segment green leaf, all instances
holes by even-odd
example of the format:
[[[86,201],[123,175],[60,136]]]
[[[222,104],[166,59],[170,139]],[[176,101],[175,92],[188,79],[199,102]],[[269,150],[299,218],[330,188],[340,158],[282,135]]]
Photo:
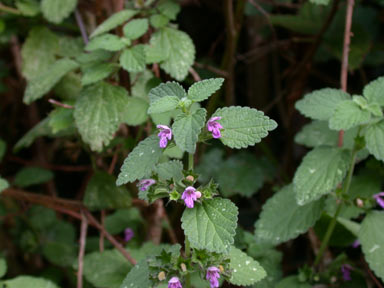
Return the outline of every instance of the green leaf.
[[[159,100],[160,98],[168,96],[175,96],[181,99],[187,96],[187,95],[184,89],[179,83],[175,82],[165,82],[167,83],[163,83],[149,91],[149,97],[150,103],[153,103]]]
[[[61,107],[58,107],[50,113],[49,120],[49,125],[51,128],[53,134],[55,134],[59,132],[70,128],[74,126],[73,109],[69,109]]]
[[[135,126],[145,123],[148,118],[147,112],[148,108],[148,103],[144,99],[137,97],[128,97],[126,101],[129,103],[126,106],[122,118],[123,116],[123,122],[124,122],[129,125]]]
[[[290,276],[285,278],[277,284],[275,288],[310,288],[313,286],[309,284],[304,282],[302,282],[300,281],[298,276]]]
[[[0,178],[0,195],[1,193],[1,192],[8,188],[9,188],[9,184],[7,180],[6,180],[1,177]]]
[[[150,24],[155,28],[161,28],[166,26],[169,22],[169,18],[163,15],[159,14],[154,14],[156,15],[152,15],[149,20]]]
[[[119,287],[122,288],[148,288],[152,287],[152,285],[149,279],[149,268],[146,260],[144,259],[140,261],[131,269],[131,270]]]
[[[155,170],[161,180],[169,180],[173,179],[177,181],[181,180],[184,177],[182,172],[183,168],[183,164],[181,161],[177,160],[173,160],[173,161],[164,162],[157,165]]]
[[[211,252],[223,253],[229,251],[231,246],[234,242],[234,238],[236,231],[237,224],[238,208],[229,199],[216,198],[209,200],[204,200],[202,204],[196,203],[195,208],[186,208],[181,219],[184,232],[190,242],[192,247],[198,249],[205,249]]]
[[[379,122],[368,126],[365,131],[365,137],[366,147],[371,154],[377,159],[383,161],[384,161],[384,120],[383,120]]]
[[[50,280],[42,278],[40,278],[29,276],[18,276],[18,277],[8,280],[0,281],[0,285],[2,285],[2,287],[11,288],[59,288],[55,283]]]
[[[33,143],[36,138],[43,136],[49,135],[51,134],[51,130],[49,126],[49,117],[45,118],[37,124],[22,137],[15,145],[13,149],[16,152],[23,148],[28,147]]]
[[[176,17],[177,15],[180,11],[180,5],[174,1],[170,0],[164,0],[166,1],[162,1],[157,5],[157,9],[161,12],[160,13],[167,17],[171,20],[176,20]]]
[[[339,103],[345,100],[350,100],[350,95],[343,91],[338,89],[326,88],[317,90],[305,95],[304,98],[296,102],[295,107],[304,115],[310,118],[317,120],[329,120],[333,115],[335,110]]]
[[[79,65],[75,62],[67,58],[62,59],[58,60],[54,63],[46,70],[39,74],[28,82],[23,99],[24,103],[29,104],[38,99],[42,97],[52,89],[59,81],[64,75],[71,71],[76,69]]]
[[[384,106],[384,97],[383,93],[384,87],[384,77],[380,77],[373,81],[372,81],[365,86],[363,92],[364,97],[370,102],[375,102],[382,106]]]
[[[74,58],[81,54],[84,50],[84,46],[83,41],[81,37],[76,37],[61,36],[59,39],[59,49],[57,53],[59,56],[64,57]]]
[[[53,23],[58,24],[60,23],[66,18],[73,12],[77,5],[77,0],[42,0],[41,5],[41,9],[44,16],[47,20]]]
[[[4,258],[0,258],[0,278],[1,278],[6,274],[7,270],[7,264],[5,259]]]
[[[98,26],[93,32],[90,36],[92,38],[96,36],[100,35],[113,29],[127,21],[138,13],[136,12],[138,11],[126,9],[121,11],[114,14]]]
[[[124,69],[129,72],[140,72],[144,70],[146,65],[145,54],[144,45],[135,45],[134,47],[125,49],[122,53],[120,57],[120,64],[123,68]]]
[[[200,108],[190,114],[186,115],[184,114],[180,114],[176,117],[174,122],[172,126],[172,130],[174,135],[174,137],[176,144],[182,151],[186,151],[190,153],[194,153],[196,148],[196,143],[198,140],[199,135],[204,125],[207,111],[203,108]]]
[[[116,180],[115,177],[105,172],[98,171],[94,174],[88,184],[85,193],[84,200],[84,204],[91,210],[115,209],[126,208],[131,206],[131,197],[129,193],[125,187],[117,187],[115,183]]]
[[[136,227],[141,230],[143,223],[139,208],[131,207],[128,209],[122,209],[116,210],[113,214],[109,214],[105,219],[105,228],[110,234],[114,235],[120,233],[128,227],[132,227],[130,228]]]
[[[148,20],[146,19],[134,19],[126,24],[123,29],[123,32],[126,38],[133,40],[136,39],[140,37],[146,33],[149,27]]]
[[[180,99],[176,96],[167,96],[160,98],[150,104],[148,111],[149,114],[156,113],[161,113],[165,112],[172,111],[178,107]]]
[[[193,101],[199,102],[207,99],[213,94],[220,89],[225,79],[221,78],[210,78],[212,79],[208,79],[194,83],[189,89],[188,92],[188,98],[192,100]]]
[[[72,100],[77,98],[80,93],[82,89],[81,79],[80,75],[73,72],[70,72],[64,76],[58,83],[54,88],[54,91],[55,95],[62,99],[67,100]]]
[[[275,194],[263,205],[263,209],[259,219],[255,224],[255,235],[258,240],[275,245],[282,243],[295,238],[299,235],[306,232],[309,228],[313,226],[320,217],[324,206],[324,201],[321,200],[312,202],[302,206],[299,206],[296,201],[295,193],[293,189],[293,185],[288,185]]]
[[[107,33],[97,37],[92,38],[89,42],[85,48],[85,50],[89,51],[93,51],[101,49],[109,51],[117,51],[122,50],[125,46],[124,42],[117,36],[116,35]]]
[[[6,142],[4,140],[0,139],[0,161],[2,160],[6,152],[7,146]]]
[[[330,1],[331,0],[310,0],[311,3],[318,5],[328,5]]]
[[[222,137],[220,139],[224,145],[238,149],[252,146],[261,141],[261,139],[267,136],[269,131],[273,130],[277,127],[277,123],[273,120],[266,116],[265,116],[263,112],[247,107],[232,106],[218,109],[212,116],[215,117],[220,116],[222,119],[218,121],[224,128],[221,132]]]
[[[108,77],[113,73],[117,71],[119,67],[114,63],[95,63],[88,66],[84,70],[83,76],[81,82],[83,86],[88,85],[102,80]]]
[[[39,74],[48,69],[55,61],[55,54],[59,49],[59,38],[53,33],[49,29],[41,27],[38,27],[31,29],[21,51],[22,59],[22,74],[28,81],[35,77]]]
[[[22,188],[38,184],[41,184],[49,181],[54,178],[54,174],[49,170],[37,167],[27,167],[18,171],[18,172],[15,176],[13,184],[16,186],[22,187]]]
[[[16,0],[16,4],[15,2],[16,7],[21,13],[22,15],[32,17],[37,15],[40,11],[40,3],[39,3],[35,0],[26,0],[28,1],[22,0]]]
[[[74,244],[70,244],[56,241],[52,242],[48,241],[49,242],[44,243],[43,250],[43,254],[45,258],[46,258],[52,263],[58,266],[63,267],[70,267],[77,258],[77,248]]]
[[[81,54],[76,57],[76,61],[77,61],[82,64],[88,64],[94,62],[100,62],[109,60],[112,56],[112,52],[111,52],[104,50],[97,50],[90,52]]]
[[[348,130],[353,127],[363,124],[369,121],[371,117],[371,113],[369,111],[361,109],[358,104],[350,100],[340,101],[337,106],[332,116],[329,121],[329,125],[330,129],[337,130]]]
[[[232,246],[229,253],[230,261],[230,268],[232,272],[231,278],[229,280],[230,283],[240,286],[246,286],[251,285],[263,279],[267,276],[266,272],[260,264],[251,257],[246,254],[239,249]]]
[[[323,195],[330,193],[344,178],[349,167],[350,155],[348,151],[332,147],[316,147],[305,156],[295,174],[293,181],[297,202],[300,205],[304,205],[318,199]]]
[[[122,120],[122,115],[125,105],[127,105],[127,93],[124,88],[101,82],[96,83],[96,84],[86,87],[81,93],[75,105],[74,115],[76,124],[84,142],[90,145],[91,149],[94,151],[101,151],[103,146],[108,144],[113,138],[113,136]]]
[[[158,161],[162,153],[162,150],[159,146],[159,138],[155,135],[151,135],[139,143],[132,151],[125,160],[122,166],[116,182],[117,185],[121,185],[130,182],[132,182],[143,177],[151,172]]]
[[[359,232],[359,238],[365,258],[368,263],[370,267],[375,273],[378,276],[384,281],[384,249],[383,245],[384,241],[384,213],[377,211],[371,211],[365,218],[362,223],[361,228]]]
[[[116,288],[120,287],[121,282],[124,280],[125,275],[130,271],[131,265],[124,257],[120,252],[115,249],[113,250],[106,250],[103,252],[95,252],[85,255],[84,260],[84,275],[87,280],[93,285],[98,288],[102,288],[107,287]]]

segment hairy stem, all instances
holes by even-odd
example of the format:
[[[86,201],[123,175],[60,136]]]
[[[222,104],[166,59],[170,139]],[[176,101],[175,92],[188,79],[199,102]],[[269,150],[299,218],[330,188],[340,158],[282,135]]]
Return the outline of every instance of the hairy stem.
[[[341,211],[343,204],[342,200],[338,204],[337,209],[328,227],[325,235],[323,239],[318,253],[315,260],[314,265],[317,266],[320,262],[327,247],[330,239],[333,233],[334,229],[336,225],[337,219]],[[345,194],[348,194],[349,190],[356,161],[357,149],[354,148],[352,152],[350,165],[346,181],[342,191],[341,196]]]

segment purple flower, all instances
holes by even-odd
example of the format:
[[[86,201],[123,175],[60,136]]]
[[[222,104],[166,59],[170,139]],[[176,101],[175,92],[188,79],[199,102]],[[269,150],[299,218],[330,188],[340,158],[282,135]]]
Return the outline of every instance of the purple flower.
[[[357,239],[352,243],[352,247],[355,248],[359,247],[361,245],[359,240]]]
[[[149,187],[156,183],[157,182],[153,179],[143,179],[139,181],[138,186],[141,191],[145,191],[148,190]]]
[[[382,207],[383,209],[384,207],[384,199],[380,197],[384,197],[384,192],[379,192],[381,193],[376,194],[373,196],[375,199],[378,205]]]
[[[164,148],[167,146],[168,140],[171,140],[172,136],[172,132],[170,127],[163,125],[157,125],[157,128],[161,130],[160,131],[158,134],[158,138],[159,136],[160,140],[159,144],[160,148]]]
[[[348,281],[352,280],[351,276],[351,272],[352,268],[349,264],[345,264],[341,265],[341,270],[344,281]]]
[[[220,269],[214,266],[212,266],[207,269],[206,278],[210,283],[210,287],[212,288],[216,288],[219,287],[219,283],[218,279],[220,278]]]
[[[168,284],[168,288],[182,288],[182,286],[178,277],[173,277],[169,280]]]
[[[130,228],[126,228],[124,231],[124,240],[125,242],[129,242],[134,236],[134,231]]]
[[[193,208],[194,206],[194,201],[198,201],[196,200],[201,197],[201,192],[197,191],[196,190],[194,187],[190,186],[188,186],[184,191],[182,195],[181,199],[183,199],[185,203],[188,208]]]
[[[213,138],[217,138],[216,139],[221,137],[220,129],[223,129],[222,125],[216,121],[221,119],[221,117],[212,117],[207,123],[207,127],[208,131],[212,132],[212,134]]]

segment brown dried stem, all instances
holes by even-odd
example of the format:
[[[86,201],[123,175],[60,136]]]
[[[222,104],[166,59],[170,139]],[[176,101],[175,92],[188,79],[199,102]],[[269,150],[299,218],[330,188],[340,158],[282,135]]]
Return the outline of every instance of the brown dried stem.
[[[85,250],[86,239],[87,233],[88,223],[87,219],[84,214],[85,213],[81,213],[81,227],[79,244],[80,244],[79,252],[78,257],[78,261],[77,282],[77,288],[82,288],[83,286],[83,266]]]

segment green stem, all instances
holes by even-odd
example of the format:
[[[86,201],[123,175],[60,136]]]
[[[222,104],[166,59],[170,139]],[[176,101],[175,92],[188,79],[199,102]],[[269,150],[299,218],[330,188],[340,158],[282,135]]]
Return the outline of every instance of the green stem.
[[[317,266],[320,262],[327,247],[330,239],[333,233],[334,229],[336,225],[337,219],[341,211],[343,204],[342,200],[338,205],[337,209],[327,229],[326,233],[324,237],[318,253],[315,260],[314,265]],[[349,190],[356,161],[357,149],[354,148],[352,152],[350,165],[345,185],[342,192],[340,196],[347,194]]]
[[[5,6],[5,5],[0,3],[0,11],[8,12],[9,13],[19,15],[22,13],[20,11],[12,7]]]
[[[194,154],[190,153],[188,155],[188,170],[193,170],[194,168]]]
[[[185,254],[186,258],[190,258],[191,256],[191,252],[190,243],[187,237],[185,237]],[[193,153],[189,153],[188,156],[188,170],[192,171],[194,168],[194,155]],[[186,280],[186,288],[191,288],[191,281],[190,274],[188,273],[185,278]]]

